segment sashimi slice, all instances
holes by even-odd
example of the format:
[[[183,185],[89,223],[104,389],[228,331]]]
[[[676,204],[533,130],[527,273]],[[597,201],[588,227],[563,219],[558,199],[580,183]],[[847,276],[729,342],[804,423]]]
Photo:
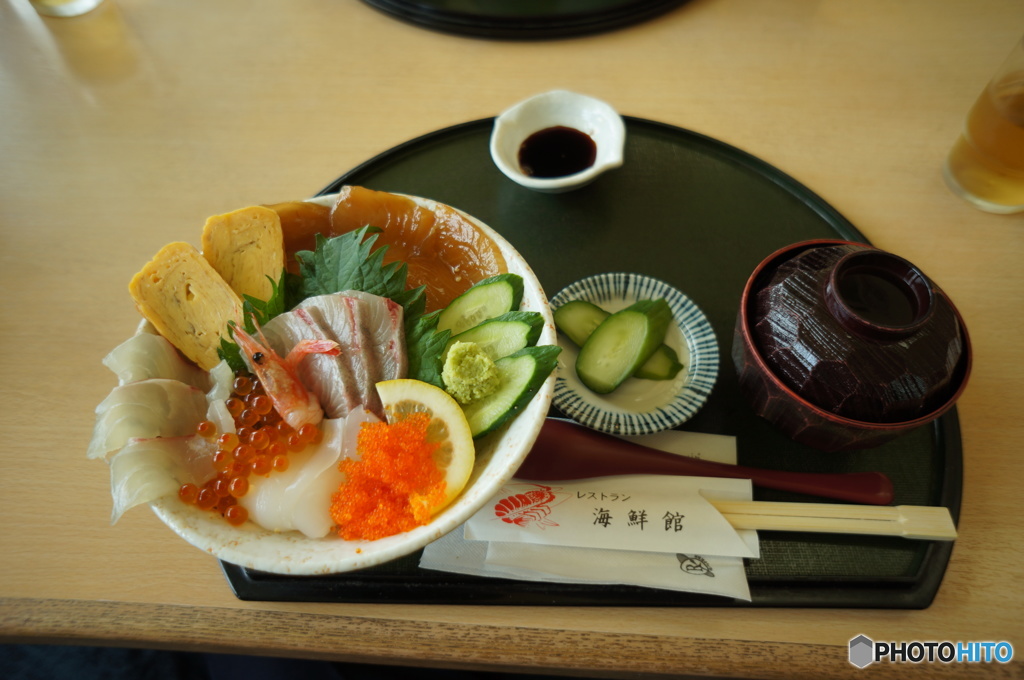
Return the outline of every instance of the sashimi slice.
[[[157,378],[176,380],[203,390],[209,389],[209,379],[207,373],[191,362],[182,357],[176,348],[163,336],[146,332],[139,332],[112,350],[102,361],[117,377],[121,385],[138,381]]]
[[[359,291],[344,291],[339,295],[359,299],[364,305],[366,313],[365,322],[372,345],[378,356],[381,370],[381,374],[377,381],[406,378],[408,365],[405,342],[404,316],[402,306],[387,298]]]
[[[342,418],[362,403],[357,381],[353,374],[351,359],[343,350],[340,355],[314,354],[308,355],[297,367],[298,376],[304,387],[316,395],[327,418]],[[333,336],[325,331],[305,310],[298,309],[276,316],[262,328],[263,335],[275,352],[285,357],[296,344],[303,340],[336,340]]]
[[[213,368],[209,374],[211,386],[205,397],[208,403],[207,412],[207,419],[215,424],[219,433],[235,432],[236,428],[234,418],[228,410],[226,400],[232,395],[235,373],[226,362],[222,361]]]
[[[290,272],[297,274],[301,271],[294,255],[298,251],[314,251],[316,244],[316,235],[321,234],[326,237],[331,235],[330,226],[330,207],[312,202],[295,200],[266,206],[278,213],[281,223],[286,259],[286,266]]]
[[[383,418],[383,408],[375,388],[381,374],[380,361],[374,349],[366,321],[367,313],[361,299],[335,294],[313,298],[300,305],[330,338],[338,343],[344,356],[348,357],[356,390],[362,407]]]
[[[307,298],[291,311],[275,317],[261,329],[272,350],[284,356],[301,340],[330,340],[338,343],[342,351],[339,356],[311,355],[298,365],[298,375],[304,386],[316,395],[328,418],[342,418],[360,406],[383,418],[383,409],[374,385],[380,381],[405,377],[408,365],[405,344],[404,317],[402,307],[390,299],[358,291],[347,291]]]
[[[87,452],[87,458],[100,458],[123,447],[131,438],[172,437],[194,434],[199,422],[206,417],[208,406],[205,393],[201,390],[176,380],[164,379],[148,379],[115,387],[110,393],[96,408],[96,420],[92,437]]]
[[[344,186],[340,191],[331,213],[331,235],[338,235],[369,225],[381,228],[376,247],[388,245],[383,262],[401,261],[408,265],[407,288],[414,288],[424,284],[427,288],[427,312],[443,308],[475,282],[507,271],[507,263],[497,243],[460,212],[442,204],[431,202],[425,207],[407,197],[356,186]]]
[[[125,512],[133,507],[173,494],[185,483],[201,484],[216,474],[212,460],[217,445],[214,441],[195,435],[181,437],[166,437],[143,439],[133,439],[109,458],[113,505],[111,523],[116,523]]]
[[[357,409],[343,419],[329,419],[322,421],[320,427],[323,434],[321,442],[298,453],[289,454],[289,465],[286,471],[273,473],[267,477],[251,476],[249,492],[237,502],[248,510],[250,520],[271,531],[298,531],[311,538],[321,538],[329,534],[333,526],[330,511],[331,498],[344,478],[337,466],[342,458],[355,456],[356,450],[356,435],[363,422],[376,422],[377,418],[362,409]]]

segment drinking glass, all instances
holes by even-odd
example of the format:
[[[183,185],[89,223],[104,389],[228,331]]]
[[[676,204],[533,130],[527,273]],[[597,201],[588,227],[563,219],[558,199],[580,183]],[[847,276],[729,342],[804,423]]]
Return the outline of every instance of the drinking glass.
[[[943,173],[947,184],[952,191],[979,209],[992,213],[1007,214],[1024,211],[1024,38],[1017,45],[981,94],[968,114],[963,131],[950,152]]]
[[[105,0],[30,0],[32,5],[38,13],[47,16],[64,17],[79,16],[94,9],[101,4]]]

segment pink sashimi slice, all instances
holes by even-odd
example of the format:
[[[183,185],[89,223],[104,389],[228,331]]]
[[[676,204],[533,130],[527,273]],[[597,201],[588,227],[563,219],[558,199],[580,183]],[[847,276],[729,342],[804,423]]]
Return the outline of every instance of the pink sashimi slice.
[[[376,392],[375,386],[379,372],[376,355],[365,321],[366,314],[361,300],[338,294],[313,298],[302,303],[295,311],[307,313],[330,338],[339,343],[343,355],[349,359],[355,388],[361,405],[366,409],[378,415],[382,415],[382,406]]]
[[[364,321],[380,365],[380,380],[389,380],[403,378],[407,376],[408,364],[405,343],[404,315],[402,307],[391,299],[358,291],[346,291],[339,294],[360,300],[365,311]]]
[[[298,364],[297,374],[304,386],[316,395],[327,418],[342,418],[361,404],[349,357],[343,352],[337,355],[321,354],[311,354]],[[286,356],[296,345],[304,340],[322,341],[331,339],[322,327],[304,310],[294,310],[276,317],[263,327],[264,336],[278,355]]]
[[[383,408],[375,387],[377,382],[406,377],[408,368],[406,351],[403,311],[400,305],[387,298],[358,291],[345,292],[307,298],[293,310],[275,317],[262,328],[264,335],[274,351],[284,357],[302,340],[328,340],[337,342],[342,352],[338,356],[310,355],[298,364],[298,375],[304,386],[316,395],[328,418],[341,418],[361,407],[383,419]]]

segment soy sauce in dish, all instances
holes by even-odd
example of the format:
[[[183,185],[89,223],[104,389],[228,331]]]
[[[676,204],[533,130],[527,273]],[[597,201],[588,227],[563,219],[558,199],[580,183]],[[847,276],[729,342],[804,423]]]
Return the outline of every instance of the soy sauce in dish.
[[[564,126],[555,126],[540,130],[532,134],[521,144],[518,155],[519,164],[524,173],[530,176],[542,178],[560,177],[580,172],[595,164],[597,145],[590,136],[576,129]]]

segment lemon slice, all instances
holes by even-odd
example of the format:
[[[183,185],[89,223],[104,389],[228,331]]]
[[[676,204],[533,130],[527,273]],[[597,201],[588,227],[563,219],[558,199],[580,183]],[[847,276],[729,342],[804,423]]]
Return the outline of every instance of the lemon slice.
[[[376,387],[382,402],[388,422],[393,423],[413,413],[427,413],[431,419],[427,432],[428,439],[441,443],[435,454],[435,462],[445,474],[446,489],[444,499],[430,510],[433,515],[446,506],[463,490],[472,472],[475,461],[475,449],[470,428],[462,409],[455,399],[442,389],[428,383],[411,379],[396,379],[377,383]]]

